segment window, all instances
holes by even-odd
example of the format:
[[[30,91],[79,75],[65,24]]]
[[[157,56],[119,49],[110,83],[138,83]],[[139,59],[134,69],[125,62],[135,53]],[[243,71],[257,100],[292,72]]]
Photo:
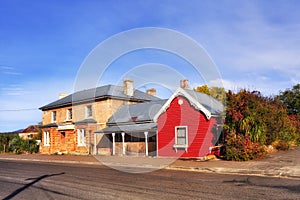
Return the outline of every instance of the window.
[[[78,146],[86,146],[86,140],[85,133],[85,129],[77,129],[77,134],[78,142]]]
[[[44,141],[44,146],[50,146],[50,133],[46,131],[45,133],[44,131],[44,139],[43,137]]]
[[[86,118],[91,118],[92,116],[92,105],[88,105],[87,107],[86,105]]]
[[[56,122],[57,118],[57,113],[58,112],[54,111],[52,113],[52,122]]]
[[[67,122],[68,121],[72,120],[72,109],[67,109],[66,118]]]
[[[175,129],[175,143],[174,147],[176,151],[179,148],[184,148],[186,151],[188,146],[188,141],[187,126],[176,126]]]

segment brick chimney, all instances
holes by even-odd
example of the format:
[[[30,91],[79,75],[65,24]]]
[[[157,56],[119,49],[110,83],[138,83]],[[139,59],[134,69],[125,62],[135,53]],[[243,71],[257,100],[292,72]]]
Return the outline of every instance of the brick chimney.
[[[124,94],[129,96],[133,96],[134,93],[133,80],[129,79],[124,79],[123,84],[123,88]]]
[[[180,80],[180,87],[184,89],[188,89],[189,88],[188,84],[188,80],[186,79],[182,79],[184,80]]]
[[[151,88],[151,89],[146,90],[146,93],[153,96],[156,96],[156,89],[155,88]]]

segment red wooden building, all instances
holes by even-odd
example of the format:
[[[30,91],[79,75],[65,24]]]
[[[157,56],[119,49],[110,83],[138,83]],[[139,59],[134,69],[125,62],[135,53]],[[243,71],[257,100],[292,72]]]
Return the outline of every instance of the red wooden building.
[[[168,100],[154,117],[154,121],[157,122],[157,156],[177,157],[188,158],[193,158],[206,156],[210,151],[211,147],[215,146],[220,134],[221,118],[221,114],[223,110],[223,105],[208,95],[191,90],[179,88]]]
[[[112,155],[120,154],[127,155],[137,154],[138,155],[151,155],[161,157],[171,157],[194,158],[206,156],[210,151],[211,147],[215,146],[219,137],[222,118],[221,116],[224,109],[223,105],[215,99],[208,95],[191,90],[186,87],[180,86],[170,98],[166,100],[154,101],[132,105],[124,105],[119,108],[108,121],[107,127],[95,132],[99,134],[105,134],[107,138],[111,141],[111,149]]]

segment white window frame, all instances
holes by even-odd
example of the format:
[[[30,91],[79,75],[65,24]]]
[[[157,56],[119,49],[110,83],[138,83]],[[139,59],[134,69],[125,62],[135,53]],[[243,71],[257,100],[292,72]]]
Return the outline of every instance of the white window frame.
[[[51,118],[52,122],[56,122],[57,120],[57,111],[52,111]],[[55,115],[55,120],[54,118]],[[54,113],[55,113],[55,114],[54,115]]]
[[[175,131],[174,129],[175,135],[175,142],[174,146],[173,146],[176,152],[177,152],[178,149],[185,149],[185,151],[187,151],[188,145],[188,126],[175,126]],[[185,128],[186,133],[185,137],[186,143],[184,144],[178,144],[177,137],[177,132],[179,128]]]
[[[43,141],[44,139],[44,146],[50,146],[50,132],[49,131],[45,131],[44,134]]]
[[[66,121],[71,121],[73,118],[73,112],[72,108],[70,108],[66,110]],[[71,112],[71,116],[70,118],[70,114]]]
[[[92,118],[93,116],[93,106],[92,105],[88,105],[85,107],[86,111],[85,109],[85,114],[86,118]],[[89,109],[90,107],[91,111],[90,113]],[[92,115],[89,115],[90,114]]]
[[[85,129],[77,129],[77,146],[84,147],[86,146],[86,136]]]

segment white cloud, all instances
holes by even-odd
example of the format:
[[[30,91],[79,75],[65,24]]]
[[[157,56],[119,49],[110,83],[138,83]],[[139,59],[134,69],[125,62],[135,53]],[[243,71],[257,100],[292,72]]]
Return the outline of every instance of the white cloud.
[[[267,19],[268,13],[262,12],[262,10],[255,5],[247,3],[247,6],[231,10],[234,20],[228,21],[220,19],[210,24],[206,24],[196,27],[191,26],[192,30],[187,26],[183,27],[190,31],[192,36],[194,35],[199,43],[203,45],[216,63],[223,77],[223,83],[227,89],[241,88],[245,88],[261,90],[264,95],[277,94],[279,91],[292,86],[300,82],[300,42],[299,38],[300,32],[300,21],[295,23],[280,23]],[[247,12],[244,11],[247,7]]]
[[[237,80],[225,79],[220,80],[216,81],[218,82],[222,81],[223,85],[226,90],[230,90],[234,92],[238,92],[240,89],[244,89],[252,91],[256,90],[261,92],[264,96],[269,96],[278,95],[280,91],[284,90],[289,87],[290,83],[289,81],[281,81],[275,82],[271,85],[270,86],[268,79],[270,78],[266,77],[262,76],[263,77],[256,76],[258,77],[252,76],[255,78],[247,79],[235,79]],[[211,84],[214,85],[214,83]]]

